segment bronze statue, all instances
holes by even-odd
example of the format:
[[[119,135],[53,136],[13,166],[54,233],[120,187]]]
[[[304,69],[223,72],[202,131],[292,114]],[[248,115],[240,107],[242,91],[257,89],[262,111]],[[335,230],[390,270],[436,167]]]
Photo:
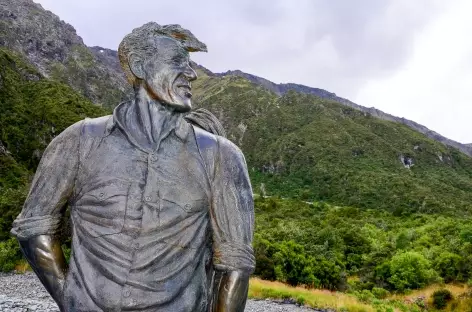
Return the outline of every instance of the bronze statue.
[[[198,77],[189,63],[189,51],[206,51],[206,46],[195,38],[192,33],[176,25],[161,26],[155,23],[148,23],[126,36],[119,47],[120,62],[135,91],[135,100],[119,104],[112,115],[94,119],[86,119],[69,127],[51,142],[44,153],[22,211],[14,223],[12,233],[17,236],[24,255],[62,311],[189,311],[243,311],[246,303],[249,276],[255,265],[252,247],[254,212],[251,187],[244,158],[240,150],[224,136],[224,130],[214,116],[204,110],[191,111],[191,82]],[[69,267],[66,263],[57,235],[66,207],[70,207],[72,226],[72,250]]]

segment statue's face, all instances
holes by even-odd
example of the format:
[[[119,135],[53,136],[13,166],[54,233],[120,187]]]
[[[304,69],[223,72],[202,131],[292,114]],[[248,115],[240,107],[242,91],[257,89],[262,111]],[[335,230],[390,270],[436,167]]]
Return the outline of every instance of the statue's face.
[[[190,111],[192,104],[191,100],[192,94],[191,81],[196,79],[197,75],[190,65],[189,53],[174,40],[170,38],[157,38],[155,44],[159,47],[154,55],[146,57],[142,64],[145,87],[150,97],[178,111],[183,112]]]

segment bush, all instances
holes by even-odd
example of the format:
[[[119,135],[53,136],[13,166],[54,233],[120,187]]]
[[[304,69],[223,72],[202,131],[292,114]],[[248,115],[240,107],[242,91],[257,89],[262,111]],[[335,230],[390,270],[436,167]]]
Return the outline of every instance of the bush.
[[[442,309],[446,307],[448,302],[452,300],[453,299],[453,295],[452,294],[449,290],[445,289],[441,289],[436,291],[432,294],[432,302],[433,306],[437,309]]]
[[[313,267],[314,264],[312,259],[306,255],[304,247],[292,241],[284,242],[286,241],[274,245],[277,251],[274,254],[274,258],[275,265],[274,269],[277,280],[285,282],[293,286],[297,286],[299,284],[304,284],[313,287],[319,286],[319,280],[315,277]]]
[[[360,292],[356,292],[355,294],[356,296],[360,301],[365,303],[369,303],[375,298],[373,294],[368,290],[365,289]]]
[[[434,268],[440,275],[444,280],[447,283],[461,279],[461,273],[463,265],[463,258],[456,254],[447,251],[442,253],[435,259],[434,264]]]
[[[389,291],[385,289],[377,287],[373,287],[371,293],[378,299],[384,299],[389,295]]]
[[[438,279],[438,277],[436,272],[432,269],[429,261],[422,255],[416,252],[409,251],[396,254],[390,262],[390,278],[388,278],[388,282],[392,285],[393,288],[400,291],[404,291],[408,289],[416,289],[421,288]]]
[[[0,271],[4,272],[8,272],[14,270],[17,262],[22,258],[20,250],[19,245],[15,238],[11,238],[6,241],[0,242]]]
[[[306,301],[306,299],[301,295],[299,295],[296,299],[296,303],[301,306],[304,306]]]

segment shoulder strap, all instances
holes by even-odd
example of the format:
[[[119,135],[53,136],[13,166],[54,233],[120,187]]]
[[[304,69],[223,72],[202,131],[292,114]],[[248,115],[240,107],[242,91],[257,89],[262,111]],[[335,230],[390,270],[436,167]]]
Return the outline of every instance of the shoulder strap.
[[[205,167],[210,185],[213,180],[214,175],[215,171],[215,160],[218,156],[218,151],[219,149],[217,137],[213,134],[204,130],[197,126],[192,125],[195,135],[197,146],[200,154],[204,162]]]

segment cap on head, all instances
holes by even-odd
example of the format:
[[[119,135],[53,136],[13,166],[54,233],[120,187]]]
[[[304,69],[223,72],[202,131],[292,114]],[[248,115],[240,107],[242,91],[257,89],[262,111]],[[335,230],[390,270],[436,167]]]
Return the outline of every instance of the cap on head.
[[[149,40],[156,37],[167,37],[175,39],[182,47],[189,52],[207,52],[207,48],[205,44],[201,42],[188,30],[183,28],[179,25],[174,24],[162,26],[154,22],[150,22],[140,27],[135,29],[129,34],[125,36],[119,46],[118,53],[121,65],[130,83],[133,84],[135,80],[135,77],[131,71],[128,61],[130,53],[137,53],[144,56],[147,53],[156,51],[159,47],[152,43],[156,41]]]

